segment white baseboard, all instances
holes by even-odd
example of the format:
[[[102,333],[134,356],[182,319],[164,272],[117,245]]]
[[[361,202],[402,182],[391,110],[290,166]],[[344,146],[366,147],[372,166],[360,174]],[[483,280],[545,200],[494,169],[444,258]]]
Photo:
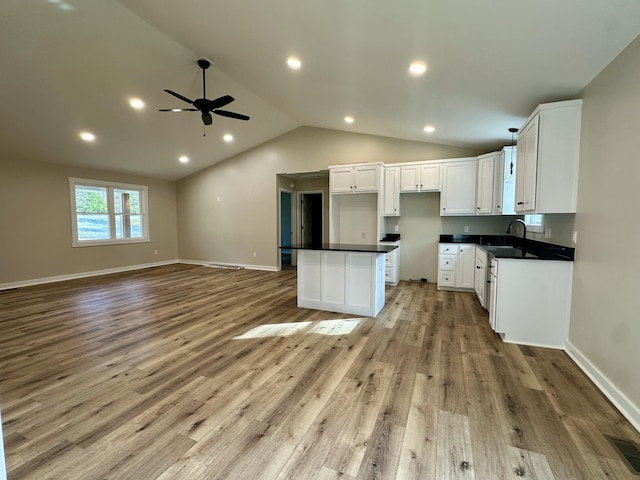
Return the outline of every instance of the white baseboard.
[[[214,266],[216,265],[225,267],[236,268],[242,268],[251,270],[272,271],[278,271],[277,267],[273,266],[263,265],[239,264],[223,262],[207,261],[193,260],[181,259],[177,261],[179,263],[206,266]]]
[[[602,392],[618,409],[627,420],[640,432],[640,407],[636,405],[622,392],[583,354],[572,344],[567,339],[565,351],[582,370],[596,385]]]
[[[6,283],[0,284],[0,290],[3,290],[28,286],[43,284],[90,277],[109,274],[142,269],[178,263],[177,259],[176,260],[163,261],[142,264],[85,272],[63,275],[39,278],[16,282]]]

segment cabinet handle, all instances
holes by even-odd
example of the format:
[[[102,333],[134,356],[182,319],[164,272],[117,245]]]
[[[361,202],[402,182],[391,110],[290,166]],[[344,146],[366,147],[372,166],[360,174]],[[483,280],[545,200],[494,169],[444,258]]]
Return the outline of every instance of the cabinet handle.
[[[524,202],[518,202],[517,205],[524,205]]]
[[[422,183],[420,186],[420,189],[424,188],[423,187]]]
[[[476,269],[480,269],[483,267],[480,266],[476,266]]]
[[[480,207],[478,205],[477,210],[480,210]]]
[[[416,189],[420,188],[419,187],[416,183]]]

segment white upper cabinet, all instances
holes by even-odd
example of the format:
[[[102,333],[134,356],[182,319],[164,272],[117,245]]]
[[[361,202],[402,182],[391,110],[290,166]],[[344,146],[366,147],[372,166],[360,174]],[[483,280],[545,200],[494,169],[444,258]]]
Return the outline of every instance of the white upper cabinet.
[[[489,154],[478,156],[477,186],[476,213],[480,215],[489,215],[494,214],[494,191],[500,185],[494,185],[495,181],[495,171],[496,167],[499,163],[500,152],[494,152]]]
[[[442,216],[453,215],[475,215],[476,211],[476,183],[478,162],[476,158],[469,158],[440,163],[442,179],[440,204]]]
[[[517,160],[516,147],[504,147],[501,152],[495,170],[494,193],[494,215],[511,215],[515,214],[515,193]]]
[[[400,216],[400,198],[399,194],[400,176],[400,167],[384,167],[384,216]]]
[[[379,192],[379,182],[381,165],[376,163],[374,164],[365,164],[354,166],[345,166],[329,167],[330,175],[330,193],[356,193]]]
[[[529,118],[518,135],[516,189],[516,212],[539,213],[575,213],[576,209],[582,99],[540,105]]]
[[[440,191],[440,163],[425,162],[408,165],[401,166],[400,175],[400,190],[402,193],[421,192],[435,192]]]
[[[517,166],[516,181],[516,193],[515,212],[531,211],[535,210],[536,204],[536,199],[538,152],[538,138],[539,116],[535,116],[521,131],[518,138],[517,152],[519,161]]]

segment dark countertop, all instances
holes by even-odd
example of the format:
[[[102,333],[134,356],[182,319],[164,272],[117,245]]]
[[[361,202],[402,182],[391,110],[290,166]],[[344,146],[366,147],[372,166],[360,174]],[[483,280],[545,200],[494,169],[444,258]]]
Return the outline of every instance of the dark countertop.
[[[330,244],[320,244],[310,245],[296,244],[288,246],[280,246],[280,248],[314,250],[343,251],[374,253],[388,253],[399,247],[396,245],[380,245],[376,244],[372,245],[342,244],[328,243]]]
[[[520,237],[509,235],[474,235],[454,234],[452,235],[440,235],[440,243],[473,243],[482,246],[488,253],[496,258],[526,259],[537,260],[552,260],[573,261],[575,254],[575,248],[532,240],[528,239],[524,240]],[[515,248],[499,248],[511,246]]]

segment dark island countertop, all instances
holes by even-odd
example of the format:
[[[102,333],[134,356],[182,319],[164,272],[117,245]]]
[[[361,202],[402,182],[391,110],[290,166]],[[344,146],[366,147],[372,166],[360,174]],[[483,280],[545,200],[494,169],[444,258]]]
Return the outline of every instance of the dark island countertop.
[[[315,250],[338,251],[360,252],[371,253],[388,253],[399,247],[396,245],[381,245],[377,244],[369,245],[349,244],[327,243],[321,244],[305,244],[281,245],[280,248],[300,250]]]
[[[450,235],[444,234],[440,236],[440,243],[473,243],[479,245],[496,258],[524,259],[537,260],[551,260],[574,261],[575,249],[571,247],[537,241],[509,235],[476,235],[456,234]]]

